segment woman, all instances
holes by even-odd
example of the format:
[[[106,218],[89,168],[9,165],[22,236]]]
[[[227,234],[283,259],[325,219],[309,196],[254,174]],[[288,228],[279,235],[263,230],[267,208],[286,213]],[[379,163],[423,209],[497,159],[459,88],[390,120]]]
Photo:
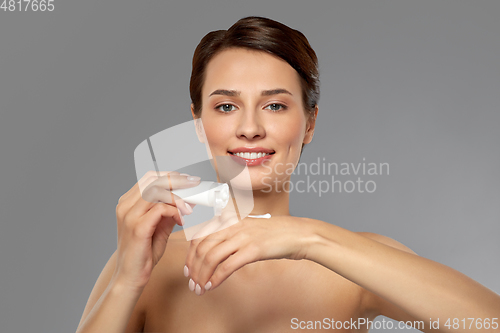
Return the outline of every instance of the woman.
[[[148,174],[120,198],[117,208],[118,247],[102,271],[89,298],[77,332],[281,332],[299,329],[317,330],[326,329],[368,331],[368,322],[381,315],[405,322],[425,332],[477,330],[479,320],[483,331],[499,331],[500,296],[451,268],[418,256],[407,247],[389,238],[371,233],[355,233],[323,221],[289,216],[289,192],[282,187],[291,176],[285,171],[290,164],[297,165],[303,146],[312,141],[318,109],[319,83],[316,56],[305,37],[299,32],[272,20],[258,17],[240,19],[228,30],[210,32],[202,39],[194,54],[190,89],[192,101],[191,110],[194,119],[201,119],[212,154],[220,156],[239,155],[247,163],[251,178],[254,200],[253,214],[272,214],[270,219],[246,218],[231,226],[210,235],[187,242],[182,232],[171,233],[175,224],[182,225],[181,215],[192,213],[192,207],[171,194],[169,190],[198,185],[199,177],[176,173]],[[241,152],[261,152],[260,158],[243,154]],[[272,192],[264,178],[273,180]],[[474,318],[476,324],[469,326],[468,318]],[[140,193],[147,183],[150,190]]]

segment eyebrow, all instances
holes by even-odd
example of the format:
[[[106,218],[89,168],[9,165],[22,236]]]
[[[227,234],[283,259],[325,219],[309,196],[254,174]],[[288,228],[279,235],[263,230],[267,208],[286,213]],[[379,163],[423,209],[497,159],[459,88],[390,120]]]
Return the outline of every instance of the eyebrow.
[[[213,95],[222,95],[234,97],[235,96],[240,96],[241,92],[242,91],[231,90],[221,89],[217,89],[210,94],[209,97]],[[268,96],[280,94],[288,94],[293,96],[292,93],[287,90],[282,88],[277,88],[279,89],[265,90],[261,91],[261,96]]]

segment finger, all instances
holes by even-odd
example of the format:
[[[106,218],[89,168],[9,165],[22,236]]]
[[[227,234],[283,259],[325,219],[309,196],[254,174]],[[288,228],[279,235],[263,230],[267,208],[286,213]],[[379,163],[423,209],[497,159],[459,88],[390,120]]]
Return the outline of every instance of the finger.
[[[170,174],[174,175],[179,173],[175,171],[158,171],[151,170],[146,173],[142,178],[138,180],[137,184],[138,184],[140,189],[144,189],[145,188],[152,182],[159,178],[164,177]]]
[[[186,266],[188,267],[191,279],[196,283],[200,282],[199,281],[199,272],[203,264],[205,256],[211,249],[217,246],[225,241],[225,239],[220,237],[207,237],[202,239],[195,244],[192,243],[189,249],[188,254],[188,258],[186,261]]]
[[[141,238],[152,238],[156,230],[158,224],[165,218],[169,219],[175,223],[179,224],[181,222],[179,214],[176,208],[172,206],[162,203],[156,203],[147,213],[143,215],[134,229],[134,233]]]
[[[192,270],[193,270],[196,253],[196,250],[198,246],[205,238],[206,237],[199,237],[191,240],[190,243],[187,253],[185,262],[185,266],[187,267],[188,272],[187,276],[192,276]],[[217,219],[219,218],[217,217],[212,218],[214,219],[205,222],[202,224],[212,223],[212,220]]]
[[[200,177],[192,176],[186,176],[186,174],[180,174],[177,172],[171,172],[165,176],[159,177],[153,177],[153,181],[148,184],[142,193],[143,200],[154,202],[159,201],[171,204],[177,206],[181,210],[184,215],[191,214],[194,206],[186,204],[178,195],[173,194],[172,190],[176,189],[185,188],[196,186],[200,183]]]
[[[144,215],[158,203],[162,203],[167,204],[175,209],[179,213],[186,215],[193,211],[190,209],[188,210],[185,202],[181,199],[175,196],[174,197],[176,201],[173,203],[168,202],[172,199],[171,192],[164,194],[160,193],[167,190],[157,188],[153,188],[149,194],[149,200],[144,200],[140,196],[135,204],[124,213],[122,211],[118,212],[118,207],[117,210],[117,216],[121,216],[121,219],[128,218],[132,220],[136,220],[140,218]],[[183,225],[182,219],[180,219],[180,224],[178,225]]]
[[[198,239],[192,240],[191,239],[190,244],[187,253],[185,263],[186,268],[187,266],[188,272],[189,272],[187,276],[192,276],[191,271],[193,265],[195,254],[195,252],[196,248],[201,241],[203,239],[199,238]]]
[[[200,286],[201,291],[201,295],[205,292],[205,288],[207,287],[211,288],[213,284],[207,285],[217,268],[220,264],[227,260],[230,256],[234,255],[238,251],[241,246],[237,241],[232,239],[221,242],[207,251],[202,260],[199,261],[200,266],[196,272],[196,276],[195,280]]]
[[[175,215],[172,217],[165,217],[163,216],[157,225],[154,233],[152,237],[152,245],[151,243],[153,253],[160,257],[165,251],[166,245],[169,237],[173,230],[175,222],[176,224],[181,225],[183,224],[176,220],[176,216],[182,217],[179,215]]]
[[[222,216],[218,217],[214,217],[210,220],[203,223],[201,228],[195,233],[191,239],[190,247],[189,247],[185,265],[186,265],[188,274],[185,276],[193,276],[193,273],[198,271],[198,265],[195,264],[197,250],[201,252],[204,247],[199,247],[200,244],[204,242],[210,242],[215,245],[218,244],[228,238],[229,232],[222,233],[218,232],[239,221],[238,220],[235,214],[225,213],[223,212]]]
[[[150,203],[162,202],[176,207],[180,210],[183,215],[187,215],[192,213],[192,207],[186,203],[183,199],[164,188],[160,186],[151,186],[146,190],[136,204],[136,206],[143,208],[142,213],[144,213],[151,207],[147,205],[148,201]]]
[[[149,183],[145,182],[141,185],[145,191],[150,186],[159,186],[171,191],[177,189],[188,188],[193,187],[199,185],[201,178],[196,176],[191,176],[184,174],[180,174],[177,172],[172,172],[160,177],[152,177],[153,181]]]
[[[240,249],[219,264],[212,275],[208,278],[206,283],[203,288],[202,293],[207,290],[213,290],[216,288],[232,274],[239,269],[245,265],[254,262],[258,260],[259,256],[259,250],[258,246],[249,244],[244,247]]]
[[[133,187],[119,198],[118,203],[120,205],[127,211],[137,202],[140,197],[142,192],[140,189],[145,187],[143,183],[150,183],[158,178],[156,171],[148,171]],[[168,171],[161,171],[159,175],[165,175],[169,173]]]
[[[199,225],[198,229],[190,239],[191,240],[189,250],[188,248],[185,264],[185,277],[193,276],[193,272],[197,272],[197,265],[194,264],[196,255],[196,248],[199,252],[202,248],[197,247],[202,243],[210,241],[214,246],[227,238],[228,233],[219,233],[219,231],[228,227],[238,222],[238,218],[234,212],[223,211],[221,216],[216,216],[209,220]]]

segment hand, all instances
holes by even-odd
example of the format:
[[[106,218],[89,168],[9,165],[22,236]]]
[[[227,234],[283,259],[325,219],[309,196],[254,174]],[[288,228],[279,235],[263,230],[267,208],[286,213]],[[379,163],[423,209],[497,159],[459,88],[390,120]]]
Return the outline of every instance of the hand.
[[[232,226],[203,237],[192,239],[186,261],[186,274],[190,277],[189,288],[196,291],[198,295],[204,294],[205,290],[212,290],[216,288],[234,272],[245,265],[257,261],[271,259],[292,259],[297,260],[304,259],[307,252],[306,231],[307,219],[289,216],[274,216],[268,219],[256,218],[246,218],[238,222],[236,217],[232,217],[227,221],[221,222]]]
[[[149,171],[126,193],[120,198],[116,209],[118,238],[117,263],[112,279],[133,288],[143,289],[149,280],[153,269],[163,255],[169,237],[175,224],[183,225],[181,213],[185,215],[192,213],[192,206],[185,203],[182,199],[169,191],[177,189],[197,186],[200,181],[200,177],[188,177],[188,175],[175,172],[159,172],[160,178],[156,171]]]

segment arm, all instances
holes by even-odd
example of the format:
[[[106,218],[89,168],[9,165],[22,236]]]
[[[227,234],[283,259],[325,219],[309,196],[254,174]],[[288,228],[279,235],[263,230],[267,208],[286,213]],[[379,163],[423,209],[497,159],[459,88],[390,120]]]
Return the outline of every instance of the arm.
[[[440,319],[440,331],[445,331],[445,323],[448,318],[474,318],[491,319],[500,317],[500,296],[456,270],[428,259],[415,255],[411,250],[388,238],[372,234],[361,235],[321,221],[308,219],[308,234],[313,236],[309,242],[305,258],[316,262],[336,272],[380,297],[377,304],[381,313],[397,320],[408,319],[402,310],[412,317],[424,321],[427,326],[430,319],[435,320]],[[500,331],[498,327],[494,331]]]
[[[129,288],[113,279],[112,275],[116,265],[116,258],[117,252],[115,251],[101,273],[92,291],[77,329],[77,333],[94,332],[100,331],[107,332],[142,332],[144,323],[144,313],[137,303],[143,290]]]
[[[182,225],[180,210],[189,215],[193,210],[179,198],[171,193],[171,189],[194,187],[199,183],[199,177],[190,177],[174,172],[168,172],[150,171],[119,199],[116,209],[118,241],[117,251],[113,254],[100,275],[92,292],[76,333],[98,332],[115,333],[122,332],[136,332],[144,327],[144,308],[136,305],[152,274],[153,269],[157,264],[164,254],[169,237],[175,224]],[[182,205],[178,210],[177,204]]]
[[[447,328],[445,324],[448,318],[467,319],[471,318],[490,319],[500,317],[500,296],[461,273],[437,262],[418,256],[402,245],[388,238],[379,235],[375,241],[373,235],[367,237],[318,220],[288,216],[274,216],[269,219],[245,219],[227,228],[202,238],[192,240],[186,261],[190,276],[196,284],[196,292],[201,295],[215,289],[236,270],[251,262],[270,259],[309,259],[339,274],[367,290],[369,309],[397,320],[420,320],[425,322],[424,332],[444,332]],[[500,332],[497,319],[496,324],[480,331]],[[440,320],[439,329],[427,327],[430,320]],[[455,327],[454,332],[461,331]]]

